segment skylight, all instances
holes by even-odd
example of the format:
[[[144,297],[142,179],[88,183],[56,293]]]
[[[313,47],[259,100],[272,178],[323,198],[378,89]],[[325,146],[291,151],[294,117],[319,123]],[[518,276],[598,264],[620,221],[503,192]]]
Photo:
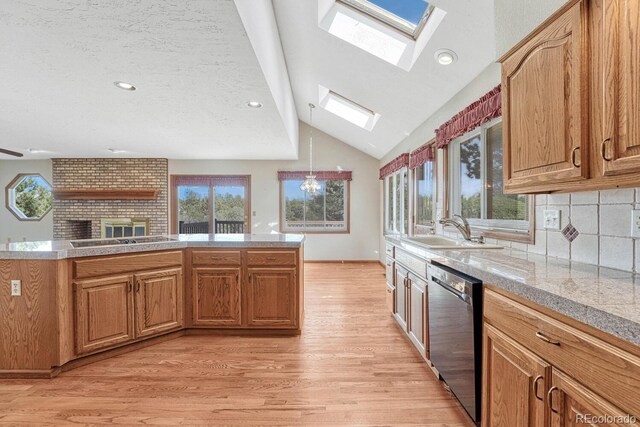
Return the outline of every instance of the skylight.
[[[371,131],[380,117],[380,115],[367,108],[348,99],[322,86],[319,86],[319,92],[320,106],[335,115],[357,126],[366,130]]]
[[[416,38],[428,19],[434,7],[424,0],[339,0],[342,2],[384,23],[393,27],[414,38]]]

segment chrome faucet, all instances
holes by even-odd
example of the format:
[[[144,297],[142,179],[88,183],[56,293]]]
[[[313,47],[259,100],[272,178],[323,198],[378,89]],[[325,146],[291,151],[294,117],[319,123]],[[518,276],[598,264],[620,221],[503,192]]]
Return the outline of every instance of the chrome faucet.
[[[472,240],[471,235],[471,229],[469,223],[467,219],[460,215],[456,214],[451,218],[443,218],[439,220],[439,223],[443,225],[451,225],[457,228],[462,235],[465,240],[470,241]],[[457,220],[459,218],[460,222]]]

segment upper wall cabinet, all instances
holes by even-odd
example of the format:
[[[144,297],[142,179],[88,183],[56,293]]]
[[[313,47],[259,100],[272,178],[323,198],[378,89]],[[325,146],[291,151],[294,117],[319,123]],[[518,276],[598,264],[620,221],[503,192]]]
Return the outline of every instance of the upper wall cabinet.
[[[587,86],[586,29],[586,6],[582,0],[574,4],[503,58],[502,77],[504,133],[504,161],[505,189],[509,192],[521,192],[528,189],[544,187],[546,183],[566,182],[586,179],[588,175],[588,152],[585,148],[588,132],[586,115],[588,111],[587,93],[583,90]]]
[[[504,132],[505,193],[528,193],[595,190],[608,188],[640,186],[640,76],[640,3],[636,0],[571,0],[501,59],[502,69]]]
[[[602,43],[602,58],[604,77],[604,85],[602,105],[604,118],[603,123],[603,137],[600,143],[599,157],[604,175],[614,175],[623,173],[640,171],[640,17],[640,2],[636,0],[607,0],[595,3],[594,12],[599,13],[603,22]]]

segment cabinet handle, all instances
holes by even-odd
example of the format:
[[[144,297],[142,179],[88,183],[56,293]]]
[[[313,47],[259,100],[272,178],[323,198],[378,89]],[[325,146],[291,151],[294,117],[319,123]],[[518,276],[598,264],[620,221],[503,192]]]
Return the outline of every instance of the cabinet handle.
[[[541,401],[544,401],[544,398],[539,397],[538,392],[538,387],[539,381],[544,379],[545,378],[541,375],[539,375],[535,378],[534,383],[534,392],[535,398]]]
[[[558,341],[552,339],[547,336],[542,332],[541,331],[537,331],[536,333],[536,337],[545,342],[553,345],[560,346],[561,343]]]
[[[136,283],[136,287],[135,292],[138,293],[139,293],[141,285],[141,284],[140,280],[137,280]]]
[[[132,280],[129,280],[128,283],[128,292],[131,293],[133,288],[133,285]]]
[[[558,413],[558,410],[554,409],[552,400],[553,394],[554,391],[558,390],[558,387],[554,386],[550,388],[547,394],[547,404],[549,409],[554,413]]]
[[[580,166],[576,161],[576,154],[579,149],[580,151],[580,147],[576,147],[572,150],[571,155],[571,160],[574,167],[580,167]]]
[[[601,157],[606,161],[610,161],[613,159],[606,156],[606,146],[608,142],[611,142],[611,138],[608,138],[604,140],[601,145]]]

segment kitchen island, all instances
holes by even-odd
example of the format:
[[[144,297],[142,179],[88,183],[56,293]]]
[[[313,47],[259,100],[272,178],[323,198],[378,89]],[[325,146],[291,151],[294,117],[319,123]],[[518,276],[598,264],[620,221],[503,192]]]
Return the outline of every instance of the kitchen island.
[[[174,235],[124,242],[82,241],[24,242],[0,245],[0,309],[3,314],[0,324],[0,378],[48,378],[68,369],[187,334],[298,335],[301,331],[304,307],[303,235]]]

